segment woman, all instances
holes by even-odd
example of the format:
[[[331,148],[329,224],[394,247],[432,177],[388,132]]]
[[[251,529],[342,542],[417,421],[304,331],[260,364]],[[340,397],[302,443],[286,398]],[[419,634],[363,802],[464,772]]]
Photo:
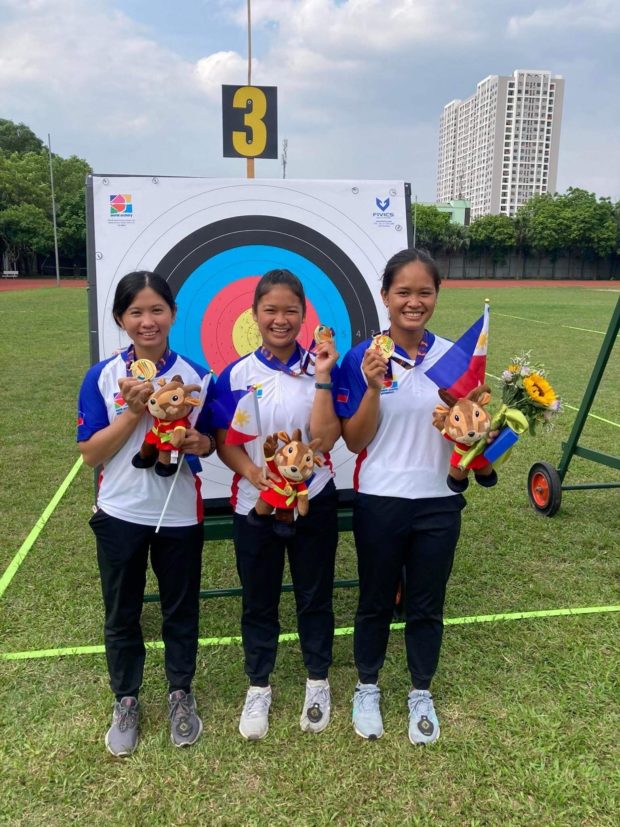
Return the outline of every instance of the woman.
[[[406,616],[405,643],[412,686],[408,696],[409,716],[409,737],[412,743],[430,743],[438,738],[440,729],[429,688],[438,663],[443,629],[443,611],[446,585],[451,571],[465,500],[461,494],[454,494],[446,484],[451,446],[432,425],[432,412],[439,400],[437,387],[423,373],[452,345],[426,329],[436,305],[441,278],[431,257],[412,248],[394,255],[388,262],[383,275],[381,294],[391,323],[386,333],[397,346],[391,360],[371,346],[371,339],[359,344],[346,355],[340,370],[337,411],[342,419],[343,436],[349,449],[358,455],[355,478],[357,492],[353,522],[358,561],[360,592],[354,632],[354,655],[359,678],[353,698],[353,722],[356,734],[372,740],[383,735],[378,678],[385,657],[394,603],[403,565],[406,573],[405,598]]]
[[[145,651],[140,623],[149,553],[159,585],[172,743],[180,748],[194,744],[203,730],[190,685],[196,669],[200,582],[203,535],[198,456],[208,456],[215,448],[214,438],[206,433],[210,403],[203,404],[194,427],[187,429],[181,449],[187,459],[180,464],[175,487],[159,532],[155,531],[174,477],[161,477],[154,470],[135,458],[154,422],[145,405],[155,389],[152,382],[134,379],[129,368],[136,359],[147,359],[156,364],[157,377],[168,380],[178,373],[186,383],[209,388],[209,372],[168,349],[168,337],[177,309],[167,281],[153,272],[132,272],[118,282],[113,305],[113,317],[132,342],[126,350],[89,368],[79,392],[77,442],[84,461],[91,467],[102,466],[97,495],[97,510],[89,522],[95,535],[105,611],[105,645],[111,688],[115,695],[112,724],[105,737],[106,748],[115,756],[127,756],[137,748],[139,729],[139,690],[142,683]]]
[[[340,424],[333,407],[332,376],[338,355],[331,341],[318,346],[316,356],[311,359],[296,341],[305,316],[306,304],[302,283],[288,270],[272,270],[262,277],[255,290],[252,312],[263,342],[258,349],[227,367],[216,382],[214,413],[218,453],[223,462],[234,471],[231,502],[234,508],[234,540],[238,572],[242,586],[242,633],[246,670],[250,683],[239,725],[241,736],[252,741],[266,736],[271,698],[270,675],[274,668],[280,628],[278,610],[286,551],[288,555],[294,589],[300,642],[308,676],[300,724],[303,731],[320,732],[329,724],[331,703],[328,672],[331,663],[334,623],[332,597],[337,531],[337,501],[329,453],[340,434]],[[258,494],[272,486],[265,471],[264,439],[279,431],[291,432],[300,427],[303,441],[320,438],[318,449],[325,454],[325,465],[317,469],[309,485],[309,515],[297,518],[292,536],[286,537],[271,517],[259,517],[253,509]],[[259,437],[242,445],[227,444],[226,436],[238,402],[253,387]]]

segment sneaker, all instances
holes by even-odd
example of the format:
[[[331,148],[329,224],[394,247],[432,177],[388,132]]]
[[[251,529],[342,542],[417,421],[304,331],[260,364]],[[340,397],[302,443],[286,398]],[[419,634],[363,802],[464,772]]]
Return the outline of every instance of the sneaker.
[[[133,753],[137,746],[139,733],[139,702],[134,696],[126,696],[114,703],[112,724],[105,737],[106,747],[111,754],[117,757],[126,757]]]
[[[353,711],[352,718],[355,731],[358,735],[366,739],[373,740],[380,738],[384,733],[380,705],[380,690],[377,684],[364,684],[357,682],[353,698]]]
[[[264,738],[268,731],[268,716],[272,697],[271,686],[265,687],[250,686],[247,693],[239,724],[239,731],[244,738],[248,740],[259,740]]]
[[[434,742],[439,738],[440,732],[439,723],[435,711],[431,693],[427,690],[418,690],[412,689],[408,696],[409,718],[409,739],[412,744],[426,744]]]
[[[331,697],[329,683],[327,679],[319,680],[308,679],[306,683],[306,693],[300,723],[302,731],[307,732],[319,733],[325,729],[329,723],[331,710]]]
[[[187,747],[193,745],[199,738],[203,730],[203,724],[197,713],[195,697],[190,693],[186,693],[182,690],[176,690],[168,695],[169,718],[171,725],[171,741],[177,747]]]

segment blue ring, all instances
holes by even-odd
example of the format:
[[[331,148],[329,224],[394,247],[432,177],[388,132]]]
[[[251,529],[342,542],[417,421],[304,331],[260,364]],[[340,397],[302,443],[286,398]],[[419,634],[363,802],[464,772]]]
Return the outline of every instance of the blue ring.
[[[209,304],[221,290],[238,280],[262,274],[273,269],[288,269],[301,279],[308,300],[314,307],[321,323],[333,328],[341,357],[351,348],[352,331],[346,306],[337,288],[326,273],[309,260],[292,251],[268,245],[249,245],[230,249],[216,255],[204,262],[192,272],[182,285],[176,297],[177,317],[169,337],[172,348],[198,363],[208,368],[200,339],[200,332],[204,315]]]

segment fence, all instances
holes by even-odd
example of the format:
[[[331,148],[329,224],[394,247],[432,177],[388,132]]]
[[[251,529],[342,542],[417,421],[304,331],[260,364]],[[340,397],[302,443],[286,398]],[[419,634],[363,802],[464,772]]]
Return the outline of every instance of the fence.
[[[480,279],[484,278],[511,279],[550,279],[601,280],[620,279],[620,258],[616,256],[603,259],[587,259],[575,257],[565,257],[554,260],[540,256],[511,254],[501,263],[493,262],[492,257],[487,255],[480,256],[456,253],[449,256],[439,254],[436,259],[442,277],[446,279]]]

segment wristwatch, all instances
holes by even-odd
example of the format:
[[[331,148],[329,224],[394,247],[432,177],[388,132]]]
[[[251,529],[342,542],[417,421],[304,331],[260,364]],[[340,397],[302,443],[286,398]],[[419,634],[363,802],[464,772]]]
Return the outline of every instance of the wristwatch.
[[[315,388],[317,389],[332,390],[333,388],[333,384],[334,383],[330,382],[325,383],[315,382]]]

